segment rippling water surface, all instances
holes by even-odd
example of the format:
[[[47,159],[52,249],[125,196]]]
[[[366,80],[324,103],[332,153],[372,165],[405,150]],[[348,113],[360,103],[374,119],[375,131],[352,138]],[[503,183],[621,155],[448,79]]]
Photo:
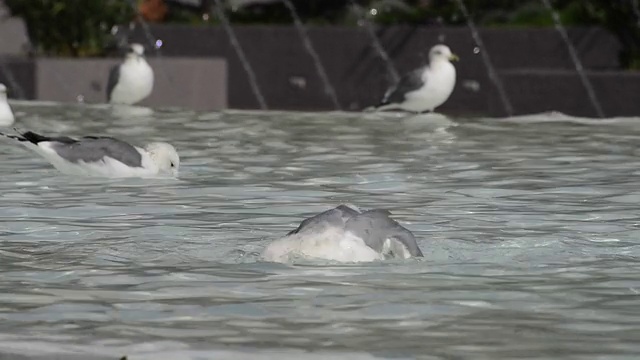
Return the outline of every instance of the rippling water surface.
[[[177,179],[99,179],[64,176],[20,145],[0,139],[0,354],[0,358],[34,359],[168,359],[633,359],[640,358],[640,119],[580,120],[555,114],[509,119],[447,119],[438,115],[401,117],[393,114],[249,112],[198,113],[179,110],[113,109],[102,107],[14,103],[20,129],[76,135],[109,134],[140,144],[158,139],[172,142],[182,156],[181,176]],[[265,245],[295,227],[303,217],[342,203],[389,208],[397,220],[415,233],[426,257],[422,260],[381,262],[363,265],[309,264],[282,265],[259,262],[258,255]]]

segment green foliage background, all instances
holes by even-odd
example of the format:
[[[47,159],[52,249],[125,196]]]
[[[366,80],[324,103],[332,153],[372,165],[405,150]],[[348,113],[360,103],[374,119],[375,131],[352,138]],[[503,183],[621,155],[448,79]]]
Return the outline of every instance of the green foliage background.
[[[36,53],[50,55],[79,57],[86,56],[99,56],[104,54],[105,49],[112,40],[110,31],[113,26],[129,22],[134,17],[135,11],[129,1],[115,0],[4,0],[13,15],[22,17],[26,23],[30,39],[35,48]]]
[[[114,25],[127,24],[135,18],[136,0],[4,0],[12,13],[25,19],[31,40],[39,54],[66,56],[102,56],[113,40],[110,31]],[[291,0],[300,16],[306,23],[354,26],[366,15],[371,21],[381,25],[467,25],[455,0]],[[624,47],[620,57],[624,67],[640,69],[640,14],[631,0],[551,0],[553,7],[558,11],[564,26],[603,26],[616,35]],[[540,27],[553,26],[552,17],[540,0],[463,0],[479,27]],[[234,7],[233,0],[221,1],[226,4],[225,12],[233,24],[290,24],[292,20],[291,14],[281,2],[277,1]],[[166,21],[195,24],[218,24],[214,16],[202,16],[206,9],[190,9],[170,4],[170,12]],[[204,0],[209,4],[215,4],[214,0]],[[376,9],[374,17],[369,9]]]

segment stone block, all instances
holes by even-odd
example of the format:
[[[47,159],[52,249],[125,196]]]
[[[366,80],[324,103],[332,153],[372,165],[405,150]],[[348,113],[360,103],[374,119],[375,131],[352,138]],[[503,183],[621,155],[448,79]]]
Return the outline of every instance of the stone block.
[[[225,60],[217,58],[165,58],[150,57],[148,61],[154,70],[154,86],[152,94],[138,105],[160,108],[167,107],[179,107],[197,110],[219,110],[227,107],[227,69]],[[77,102],[80,96],[87,103],[106,103],[106,86],[110,68],[121,61],[120,59],[81,59],[59,58],[36,58],[35,63],[36,99],[41,100],[65,102]]]

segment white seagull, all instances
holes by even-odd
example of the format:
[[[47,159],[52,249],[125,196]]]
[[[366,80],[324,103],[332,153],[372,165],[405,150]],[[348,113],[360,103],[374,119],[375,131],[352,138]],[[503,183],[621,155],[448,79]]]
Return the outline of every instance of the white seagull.
[[[175,148],[171,144],[160,142],[151,143],[141,148],[111,137],[102,137],[88,136],[77,139],[64,136],[58,137],[48,137],[29,131],[18,135],[0,134],[8,138],[17,140],[43,157],[61,172],[66,174],[103,177],[150,177],[161,174],[169,174],[177,177],[180,160]]]
[[[357,209],[345,205],[341,205],[304,220],[297,229],[293,230],[283,237],[269,244],[260,255],[263,260],[273,262],[288,262],[298,257],[310,259],[344,262],[365,262],[395,258],[403,259],[423,256],[412,233],[389,217],[390,211],[377,209],[361,212]]]
[[[150,95],[152,91],[154,82],[154,73],[151,67],[147,62],[144,56],[144,48],[141,44],[133,43],[129,47],[123,62],[111,68],[109,75],[107,86],[107,99],[109,103],[132,105],[144,99]]]
[[[7,89],[4,84],[0,83],[0,127],[6,127],[11,126],[15,120],[14,115],[7,101]]]
[[[425,66],[412,71],[403,76],[396,85],[388,89],[379,105],[376,107],[376,111],[395,110],[401,110],[418,113],[429,111],[433,112],[435,108],[446,102],[455,87],[456,79],[456,70],[451,61],[455,61],[459,59],[446,45],[436,45],[430,49],[429,56],[429,63]]]

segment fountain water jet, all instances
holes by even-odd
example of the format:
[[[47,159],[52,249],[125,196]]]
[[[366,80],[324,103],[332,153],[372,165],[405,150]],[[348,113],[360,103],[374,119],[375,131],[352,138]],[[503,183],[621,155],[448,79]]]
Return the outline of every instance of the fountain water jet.
[[[370,21],[367,19],[366,14],[362,7],[355,2],[355,0],[351,0],[351,4],[356,11],[363,22],[364,27],[366,31],[372,42],[372,44],[378,55],[385,63],[388,72],[391,77],[392,83],[397,83],[400,78],[399,74],[388,55],[388,54],[384,49],[378,38]]]
[[[252,91],[262,110],[267,110],[268,108],[265,100],[259,88],[255,74],[228,20],[225,14],[220,0],[214,0],[215,4],[214,8],[219,19],[220,20],[232,46],[238,57],[249,80]]]
[[[598,117],[603,118],[605,117],[604,113],[594,91],[592,84],[586,74],[583,66],[572,43],[571,42],[556,10],[552,6],[549,0],[541,0],[543,4],[551,14],[555,28],[560,34],[568,49],[576,70],[587,93],[591,103],[597,113]]]
[[[282,2],[288,9],[293,18],[296,27],[299,33],[305,48],[308,53],[312,58],[318,74],[324,85],[325,92],[332,102],[336,110],[340,110],[341,108],[334,89],[329,80],[321,61],[312,44],[300,17],[290,0],[282,0]]]
[[[632,0],[632,7],[635,15],[637,19],[637,25],[640,29],[640,6],[638,0]]]
[[[12,71],[8,68],[4,62],[0,62],[0,72],[4,73],[8,82],[9,87],[14,91],[17,99],[23,99],[25,98],[23,89],[22,88],[13,75]]]
[[[9,68],[4,62],[0,62],[0,72],[4,73],[8,82],[8,84],[11,90],[15,91],[16,98],[21,99],[25,98],[24,92],[22,88],[15,78],[12,71]]]
[[[466,20],[471,32],[473,38],[477,45],[481,50],[480,52],[485,66],[488,72],[489,77],[496,87],[505,111],[508,116],[512,116],[514,112],[509,99],[504,89],[501,81],[493,66],[489,55],[483,43],[475,24],[466,7],[463,0],[456,0],[457,3],[462,13]]]
[[[158,41],[153,35],[147,23],[142,16],[139,11],[136,0],[130,0],[130,4],[136,14],[145,35],[146,39],[153,49],[154,49],[155,57],[161,60],[162,59],[162,55],[160,51],[160,46],[158,46]],[[160,68],[163,74],[169,81],[169,83],[173,85],[174,83],[172,78],[166,70],[164,66],[162,61],[160,61]]]

